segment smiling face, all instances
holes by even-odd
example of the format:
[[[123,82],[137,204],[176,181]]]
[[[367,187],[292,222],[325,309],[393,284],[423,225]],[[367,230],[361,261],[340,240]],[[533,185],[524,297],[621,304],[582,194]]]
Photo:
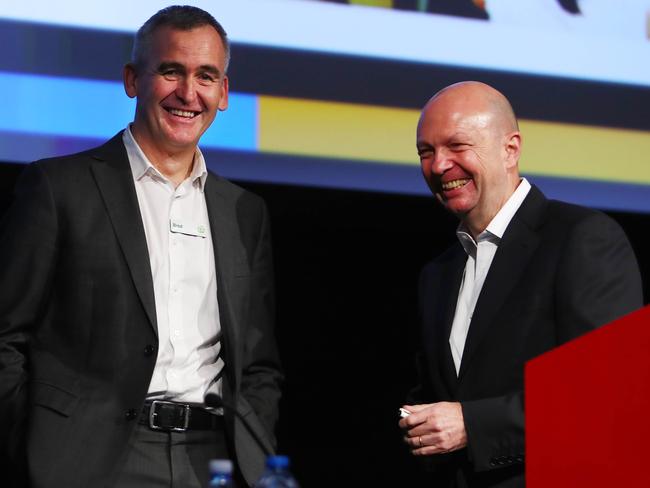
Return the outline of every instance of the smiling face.
[[[193,154],[200,138],[214,120],[218,110],[226,110],[228,103],[228,80],[224,73],[226,53],[220,36],[212,26],[207,25],[187,30],[180,30],[167,26],[160,27],[153,33],[145,61],[140,66],[126,65],[124,72],[124,85],[128,96],[137,98],[135,119],[132,128],[134,136],[146,155],[152,160],[177,154]]]
[[[448,210],[463,220],[475,236],[482,232],[515,190],[519,182],[517,165],[520,151],[520,136],[509,105],[503,96],[486,85],[475,83],[463,83],[447,88],[432,98],[424,108],[417,128],[417,146],[424,177],[435,196]],[[506,106],[500,105],[505,100]]]

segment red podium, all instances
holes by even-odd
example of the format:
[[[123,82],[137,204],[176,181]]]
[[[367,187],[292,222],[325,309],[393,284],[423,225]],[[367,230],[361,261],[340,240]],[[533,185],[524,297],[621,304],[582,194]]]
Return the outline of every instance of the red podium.
[[[527,362],[525,372],[526,452],[526,476],[528,488],[637,487],[650,487],[650,305]]]

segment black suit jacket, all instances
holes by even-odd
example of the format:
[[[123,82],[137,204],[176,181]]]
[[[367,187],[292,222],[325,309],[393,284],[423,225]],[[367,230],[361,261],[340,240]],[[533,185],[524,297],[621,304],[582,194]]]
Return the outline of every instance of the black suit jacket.
[[[122,461],[122,455],[136,421],[130,417],[142,407],[154,367],[158,343],[152,278],[145,235],[126,151],[119,134],[103,146],[77,155],[37,162],[27,167],[17,186],[15,202],[2,221],[0,242],[0,430],[4,447],[14,468],[21,464],[33,487],[67,487],[110,486],[111,475]],[[259,436],[272,450],[281,377],[273,334],[273,281],[268,215],[261,199],[210,173],[204,187],[213,241],[218,284],[218,298],[225,362],[224,397],[248,419]],[[251,483],[263,469],[264,455],[242,423],[226,412],[227,430],[243,476]]]
[[[419,290],[422,352],[419,360],[420,381],[409,401],[421,403],[452,401],[461,401],[468,439],[468,448],[455,453],[431,457],[434,477],[450,486],[492,487],[523,486],[524,436],[523,375],[526,361],[552,348],[637,309],[643,305],[641,280],[635,256],[623,231],[614,221],[600,212],[546,199],[534,185],[507,228],[491,265],[472,317],[458,376],[455,370],[448,341],[467,255],[458,242],[422,270]]]

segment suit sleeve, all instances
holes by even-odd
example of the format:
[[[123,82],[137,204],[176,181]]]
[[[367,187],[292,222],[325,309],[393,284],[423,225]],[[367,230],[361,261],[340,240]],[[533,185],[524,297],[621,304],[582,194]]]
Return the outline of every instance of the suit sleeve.
[[[556,290],[557,314],[556,321],[558,342],[563,343],[597,327],[606,324],[643,306],[643,296],[640,272],[636,257],[624,232],[616,222],[602,214],[598,213],[578,225],[574,233],[574,238],[569,240],[566,253],[560,263]]]
[[[48,294],[56,256],[57,219],[52,191],[45,173],[37,164],[26,167],[16,187],[14,202],[3,218],[0,227],[0,294],[0,392],[0,426],[3,442],[0,448],[14,467],[20,465],[25,433],[25,416],[27,401],[28,358],[27,347],[33,329],[39,318],[44,301]]]
[[[618,224],[604,214],[593,213],[573,226],[567,238],[565,247],[558,264],[555,282],[555,321],[557,345],[566,342],[635,310],[643,305],[641,278],[634,253],[624,233]],[[468,456],[476,471],[484,471],[523,462],[524,446],[524,412],[523,391],[516,391],[509,395],[463,402],[462,407],[468,439]]]
[[[260,207],[261,217],[257,242],[253,254],[251,274],[251,290],[248,327],[244,343],[244,358],[242,376],[241,393],[253,408],[273,440],[274,432],[278,417],[278,406],[280,395],[280,385],[283,378],[280,367],[274,332],[275,311],[274,300],[274,283],[269,216],[265,205],[261,202]]]

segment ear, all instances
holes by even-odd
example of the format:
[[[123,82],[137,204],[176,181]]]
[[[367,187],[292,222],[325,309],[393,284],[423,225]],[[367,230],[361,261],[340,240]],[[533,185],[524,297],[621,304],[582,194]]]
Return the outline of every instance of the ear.
[[[222,93],[219,101],[218,110],[221,111],[225,111],[228,107],[229,80],[225,74],[221,84],[221,89]]]
[[[506,140],[504,149],[506,154],[506,169],[516,168],[521,154],[522,142],[521,135],[519,131],[514,131],[506,136]]]
[[[129,63],[124,66],[123,71],[123,83],[125,91],[128,97],[133,98],[137,96],[137,74],[135,66],[131,63]]]

